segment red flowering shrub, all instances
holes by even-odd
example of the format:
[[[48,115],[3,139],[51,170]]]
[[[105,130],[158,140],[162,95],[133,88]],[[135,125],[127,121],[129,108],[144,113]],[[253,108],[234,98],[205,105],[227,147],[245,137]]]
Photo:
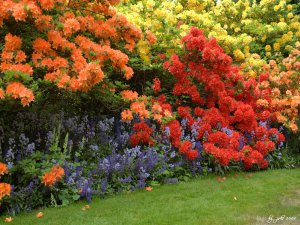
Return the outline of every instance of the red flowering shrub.
[[[54,83],[59,87],[73,91],[81,91],[86,92],[105,79],[105,65],[110,65],[115,69],[123,72],[125,78],[130,79],[133,75],[133,70],[128,66],[129,56],[111,46],[119,46],[124,44],[124,48],[132,51],[135,45],[135,41],[141,38],[141,31],[128,22],[124,16],[117,13],[111,6],[117,4],[119,0],[92,1],[82,0],[77,1],[49,0],[22,0],[18,1],[9,0],[1,1],[0,14],[0,28],[8,31],[4,36],[0,34],[1,42],[5,45],[0,47],[0,74],[3,79],[0,89],[0,100],[7,97],[20,98],[23,106],[27,105],[35,99],[33,92],[28,86],[37,88],[34,82],[41,78]],[[154,42],[153,38],[149,32],[149,41]]]
[[[188,129],[193,132],[196,132],[195,141],[200,141],[203,145],[204,151],[214,157],[215,163],[227,166],[231,162],[236,162],[243,161],[245,165],[245,169],[251,169],[254,164],[263,169],[269,164],[265,159],[269,152],[275,150],[275,144],[284,141],[283,135],[279,133],[277,129],[273,128],[268,131],[267,127],[271,119],[269,111],[263,110],[257,105],[256,100],[263,95],[268,96],[269,90],[265,89],[261,90],[254,79],[245,80],[241,75],[237,66],[233,65],[230,56],[225,54],[214,38],[207,40],[202,31],[196,28],[192,28],[189,34],[182,38],[184,45],[184,54],[181,56],[173,55],[170,60],[164,63],[164,68],[168,70],[174,77],[176,81],[173,88],[172,93],[177,99],[178,106],[176,111],[181,121],[186,119]],[[197,158],[198,152],[192,149],[194,145],[189,141],[180,142],[182,134],[180,124],[177,120],[173,120],[163,126],[168,127],[170,131],[170,139],[173,145],[178,148],[180,153],[184,155],[191,160]],[[258,121],[265,122],[264,126],[258,125]]]
[[[253,79],[246,80],[241,76],[239,67],[232,64],[231,57],[225,54],[214,38],[207,40],[202,31],[196,28],[192,28],[189,34],[181,39],[184,45],[183,54],[179,55],[174,55],[164,63],[164,68],[176,79],[171,91],[173,95],[173,105],[169,104],[167,97],[163,94],[150,100],[144,96],[140,97],[135,93],[127,90],[123,98],[131,101],[130,110],[123,110],[122,115],[123,121],[131,121],[134,113],[143,121],[134,125],[135,132],[131,137],[131,144],[135,145],[142,144],[152,144],[156,141],[153,137],[153,132],[144,121],[144,119],[152,119],[160,124],[164,136],[166,133],[172,145],[184,156],[191,161],[199,156],[200,150],[199,143],[206,153],[213,156],[215,164],[227,166],[232,162],[244,162],[244,169],[250,169],[255,165],[262,169],[268,166],[266,158],[270,152],[274,151],[276,145],[284,141],[284,136],[275,128],[270,129],[270,125],[274,120],[269,111],[261,108],[257,101],[262,95],[268,98],[270,90],[266,88],[261,88],[258,82]],[[162,83],[158,79],[154,79],[152,88],[155,93],[160,92]],[[184,132],[191,132],[190,136],[184,136]]]

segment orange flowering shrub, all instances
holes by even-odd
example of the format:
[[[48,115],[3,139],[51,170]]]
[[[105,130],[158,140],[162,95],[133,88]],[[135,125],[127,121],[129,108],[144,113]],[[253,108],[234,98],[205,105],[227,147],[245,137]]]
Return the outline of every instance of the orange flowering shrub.
[[[54,183],[55,183],[61,180],[64,175],[64,169],[58,166],[53,166],[51,171],[47,173],[44,174],[42,178],[42,184],[43,182],[45,186],[49,186],[50,187],[54,185]]]
[[[261,94],[261,98],[257,100],[257,104],[260,108],[265,109],[270,111],[279,122],[284,124],[294,132],[298,130],[297,122],[299,117],[300,93],[299,87],[300,79],[300,43],[298,42],[296,47],[287,58],[283,59],[280,63],[276,63],[276,61],[272,60],[262,68],[265,70],[265,73],[261,74],[259,79],[259,88],[262,89]]]
[[[118,14],[112,5],[118,4],[118,0],[91,1],[83,0],[22,0],[18,1],[8,0],[1,3],[0,16],[0,29],[8,30],[7,34],[0,33],[0,39],[5,39],[0,42],[5,44],[0,47],[0,71],[4,82],[0,82],[0,99],[8,97],[21,99],[23,107],[36,99],[30,87],[36,87],[35,82],[42,79],[55,83],[58,87],[74,91],[81,91],[86,92],[106,78],[105,68],[109,65],[114,69],[122,72],[127,80],[133,76],[133,70],[128,65],[129,57],[120,50],[115,49],[115,45],[132,51],[137,40],[141,38],[141,31],[128,22],[125,16]],[[149,41],[154,42],[154,37],[149,33]]]
[[[6,196],[9,196],[11,192],[11,185],[6,183],[0,183],[0,202],[2,198]],[[0,162],[0,177],[5,174],[8,173],[8,169],[6,165],[5,164]]]

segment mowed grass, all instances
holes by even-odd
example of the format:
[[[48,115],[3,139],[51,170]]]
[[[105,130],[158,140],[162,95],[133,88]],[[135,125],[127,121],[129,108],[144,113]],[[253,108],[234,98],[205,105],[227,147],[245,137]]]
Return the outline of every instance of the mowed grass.
[[[225,181],[221,183],[216,180],[217,176],[213,175],[195,179],[186,183],[166,185],[155,187],[150,192],[144,190],[131,193],[125,193],[104,199],[94,199],[90,205],[91,208],[84,211],[82,209],[86,202],[80,202],[66,207],[43,209],[29,213],[24,213],[14,217],[10,224],[27,225],[140,225],[228,225],[235,224],[240,225],[269,224],[267,220],[270,216],[274,219],[285,215],[285,219],[277,221],[277,224],[300,224],[300,169],[294,169],[292,170],[272,170],[254,173],[241,173],[228,175]],[[39,219],[34,216],[40,211],[44,212],[44,216]],[[0,219],[4,222],[4,216]],[[290,217],[288,221],[286,217]],[[5,223],[0,221],[0,224]]]

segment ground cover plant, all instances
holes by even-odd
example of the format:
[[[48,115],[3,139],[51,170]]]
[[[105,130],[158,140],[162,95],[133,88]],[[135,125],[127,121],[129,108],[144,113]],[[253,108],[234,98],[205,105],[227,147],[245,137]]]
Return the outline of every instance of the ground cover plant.
[[[21,212],[49,206],[55,207],[64,206],[82,199],[89,203],[97,197],[103,198],[111,194],[151,188],[161,184],[187,181],[194,177],[215,173],[221,175],[228,172],[261,171],[270,168],[293,168],[299,166],[299,107],[300,103],[299,86],[300,50],[298,5],[291,1],[236,1],[225,0],[218,4],[213,1],[126,1],[104,0],[9,0],[1,3],[0,14],[0,188],[0,212],[14,216]],[[268,19],[273,12],[278,12],[272,19]],[[162,20],[169,6],[168,16]],[[236,15],[230,18],[227,14]]]

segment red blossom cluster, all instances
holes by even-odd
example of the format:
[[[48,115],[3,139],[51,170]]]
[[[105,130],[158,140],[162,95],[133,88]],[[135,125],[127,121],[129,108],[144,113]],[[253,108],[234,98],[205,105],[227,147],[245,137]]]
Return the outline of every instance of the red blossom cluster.
[[[154,78],[153,81],[152,90],[153,88],[154,93],[157,93],[161,91],[161,83],[159,78]]]
[[[180,146],[180,142],[181,132],[182,134],[180,123],[179,124],[178,120],[173,120],[169,122],[164,126],[168,128],[170,133],[169,137],[171,142],[174,147],[179,148]]]
[[[192,149],[193,145],[190,141],[185,141],[180,145],[179,149],[179,153],[185,155],[188,159],[192,161],[193,160],[198,156],[198,151],[196,149]]]
[[[154,143],[153,138],[152,140],[153,129],[148,126],[145,121],[140,121],[142,122],[136,123],[134,124],[133,128],[135,132],[135,133],[131,135],[130,139],[130,143],[134,146],[141,144],[142,145],[153,145]]]

